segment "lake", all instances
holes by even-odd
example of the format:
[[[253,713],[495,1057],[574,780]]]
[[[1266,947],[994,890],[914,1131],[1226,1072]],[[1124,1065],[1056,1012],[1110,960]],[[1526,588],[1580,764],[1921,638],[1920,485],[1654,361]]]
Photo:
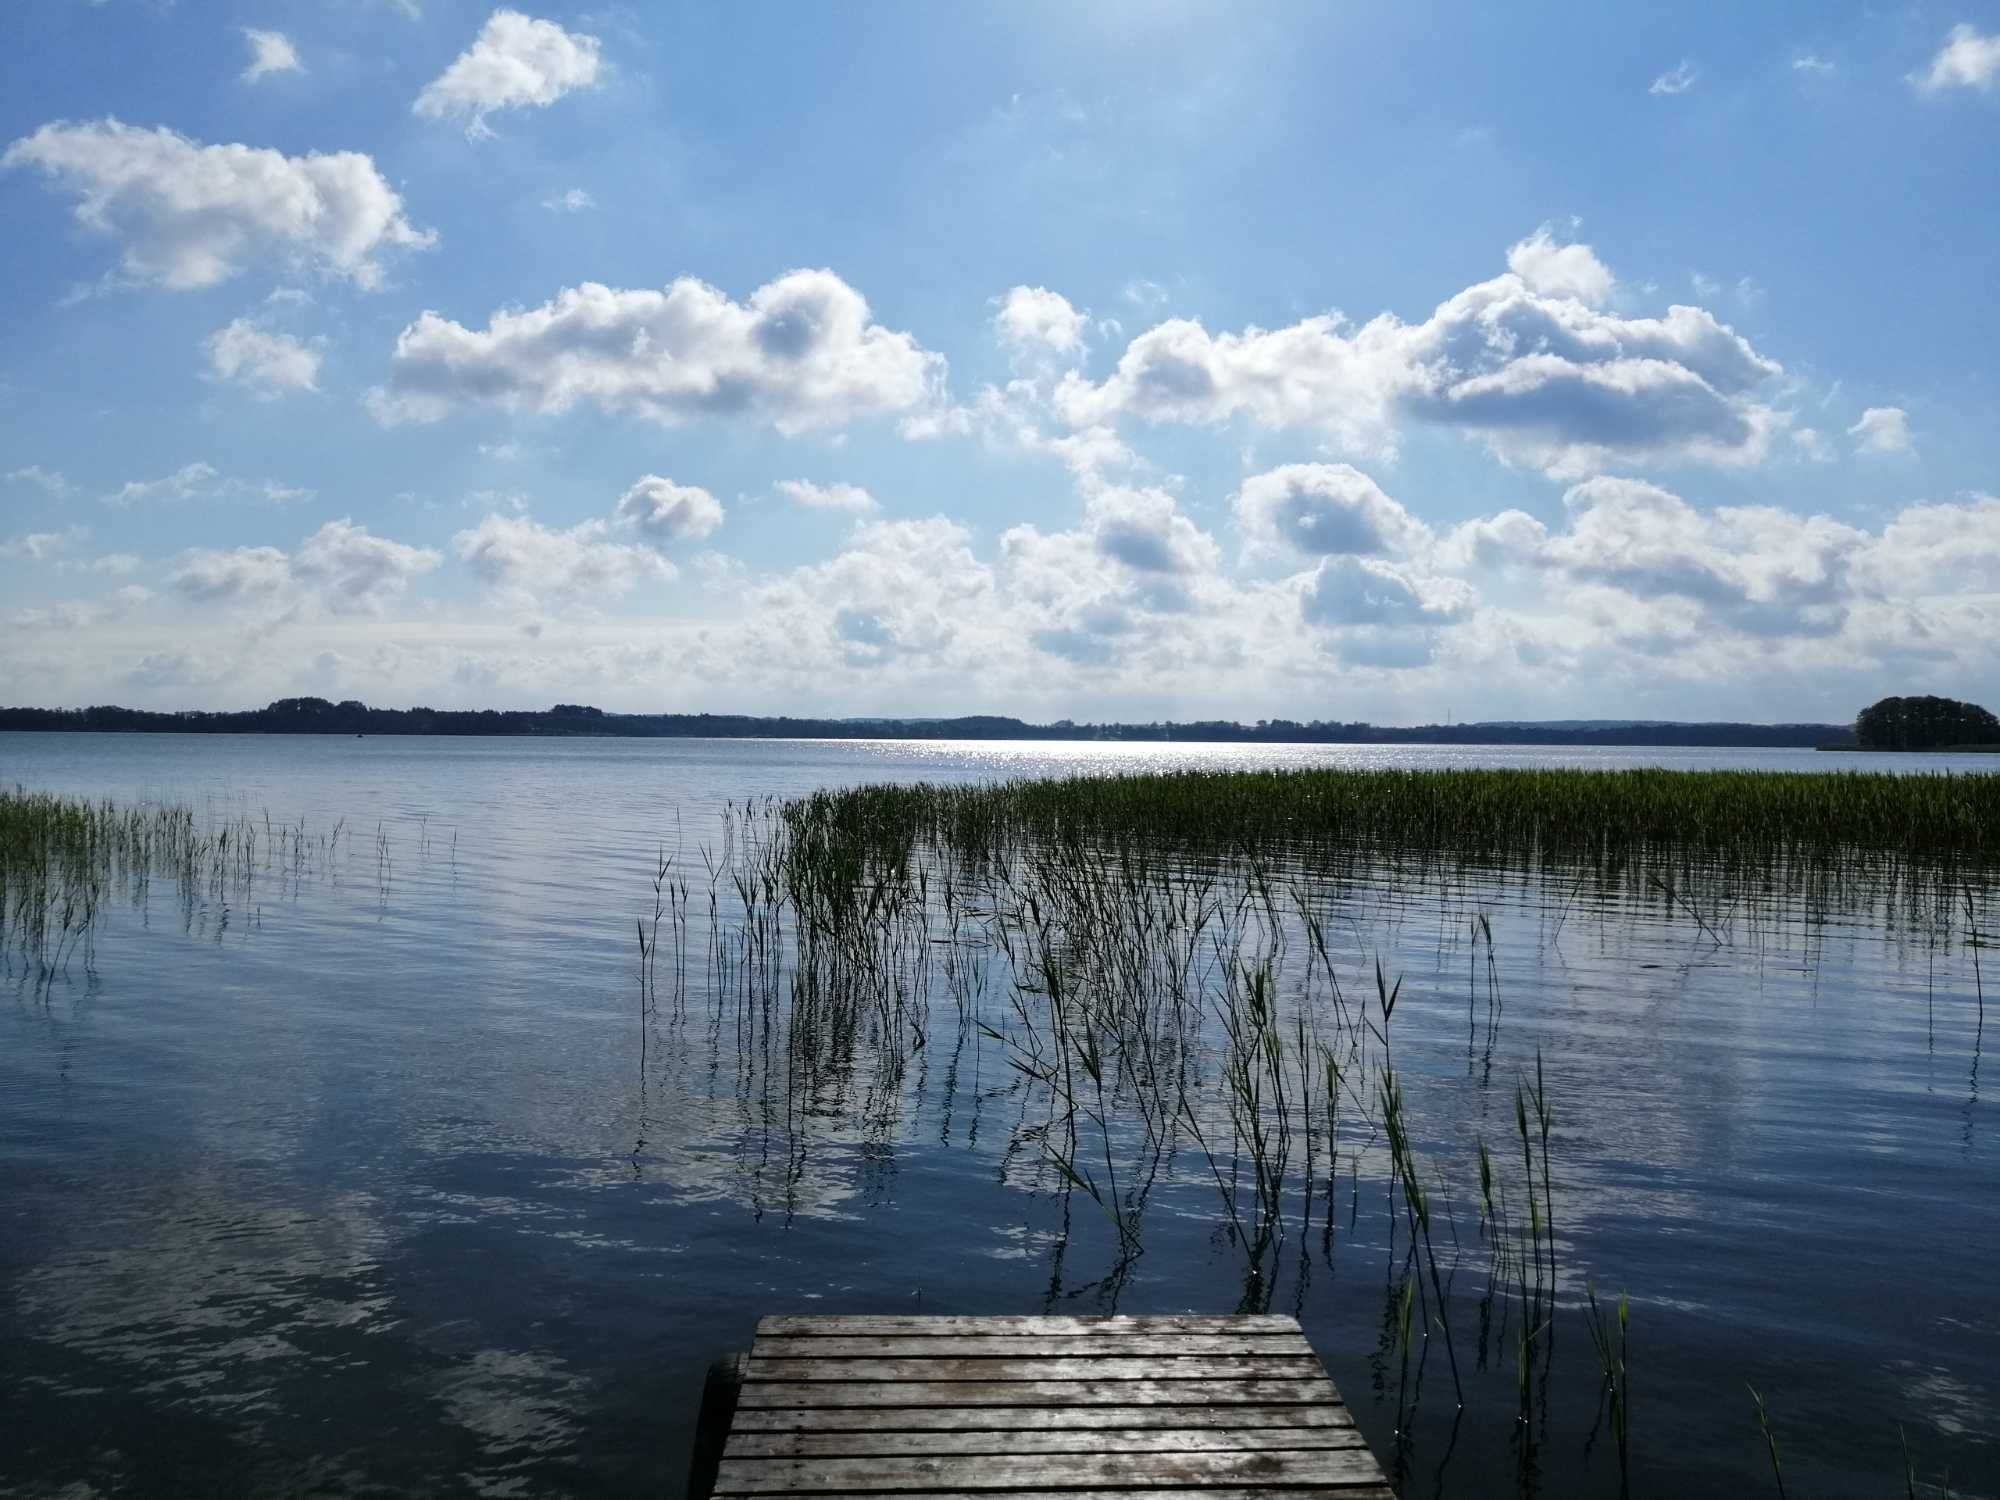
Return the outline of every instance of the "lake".
[[[1401,871],[1331,889],[1341,980],[1360,991],[1375,960],[1403,983],[1394,1046],[1454,1241],[1464,1413],[1435,1351],[1413,1379],[1394,1332],[1398,1229],[1368,1168],[1339,1178],[1326,1222],[1298,1221],[1253,1285],[1205,1160],[1189,1152],[1161,1165],[1140,1253],[1025,1140],[1022,1074],[997,1038],[1006,986],[986,990],[975,1019],[940,986],[920,1045],[851,1036],[802,1094],[785,1086],[801,1050],[784,1003],[723,992],[698,962],[674,1002],[645,1008],[635,939],[662,850],[691,872],[747,822],[722,810],[840,785],[1204,766],[1621,766],[1988,771],[1991,757],[1852,757],[1806,751],[59,735],[0,735],[0,785],[191,804],[200,817],[339,835],[327,858],[273,859],[253,883],[183,901],[162,887],[104,914],[93,960],[44,985],[14,961],[0,1008],[0,1491],[33,1495],[369,1494],[598,1495],[681,1493],[704,1370],[771,1312],[1295,1312],[1404,1495],[1617,1494],[1618,1467],[1581,1304],[1630,1292],[1631,1480],[1640,1495],[1759,1491],[1772,1481],[1749,1385],[1763,1395],[1793,1495],[1902,1493],[1901,1426],[1921,1483],[2000,1494],[2000,1160],[1980,1079],[1984,978],[1967,946],[1909,924],[1889,896],[1823,905],[1781,888],[1715,908],[1495,871],[1412,888]],[[1539,1050],[1551,1100],[1555,1310],[1524,1444],[1512,1346],[1476,1326],[1486,1263],[1465,1163],[1477,1138],[1504,1145]],[[2000,902],[1977,893],[1985,932]]]

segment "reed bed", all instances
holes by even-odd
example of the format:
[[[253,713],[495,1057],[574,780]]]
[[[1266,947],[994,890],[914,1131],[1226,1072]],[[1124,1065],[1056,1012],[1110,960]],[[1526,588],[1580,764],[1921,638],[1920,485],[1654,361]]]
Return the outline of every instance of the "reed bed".
[[[1756,860],[1863,849],[1958,859],[1992,856],[2000,847],[2000,775],[1631,770],[1444,769],[1201,770],[1012,781],[968,786],[920,784],[819,792],[787,806],[792,827],[857,852],[927,841],[982,855],[1025,841],[1060,844],[1142,839],[1176,851],[1341,844],[1453,852],[1462,856],[1535,850],[1568,856],[1669,845]]]
[[[1632,1412],[1628,1298],[1608,1311],[1564,1231],[1562,1081],[1500,1040],[1505,1018],[1492,915],[1479,900],[1510,880],[1539,884],[1542,946],[1559,944],[1565,922],[1617,916],[1631,903],[1703,944],[1801,942],[1831,914],[1864,912],[1932,948],[1974,944],[1990,917],[2000,777],[1540,771],[1205,772],[853,789],[729,808],[723,845],[684,878],[659,861],[640,931],[642,1016],[685,1015],[690,982],[703,986],[717,1027],[733,1022],[759,1119],[783,1122],[787,1181],[795,1179],[815,1121],[854,1111],[868,1134],[893,1132],[913,1064],[991,1047],[1007,1063],[1014,1122],[998,1166],[1001,1181],[1100,1212],[1114,1249],[1097,1289],[1111,1307],[1146,1249],[1148,1211],[1162,1194],[1211,1193],[1218,1233],[1238,1258],[1240,1310],[1266,1308],[1289,1258],[1323,1257],[1353,1234],[1388,1247],[1381,1367],[1397,1395],[1401,1444],[1431,1367],[1459,1405],[1477,1373],[1512,1367],[1516,1450],[1526,1471],[1546,1433],[1558,1325],[1572,1324],[1626,1481]],[[1500,1138],[1463,1138],[1422,1119],[1418,1099],[1439,1083],[1398,1058],[1402,980],[1381,963],[1397,927],[1432,921],[1463,985],[1465,1074],[1513,1093]],[[706,979],[691,981],[685,954],[659,963],[660,944],[705,944]],[[773,1150],[760,1136],[757,1197]]]
[[[260,880],[273,877],[294,883],[329,866],[347,829],[341,823],[325,834],[245,815],[207,822],[186,805],[167,803],[129,805],[16,788],[0,788],[0,963],[44,979],[94,964],[97,925],[117,901],[143,906],[158,881],[169,885],[187,926],[207,907],[247,902]],[[386,881],[389,858],[386,836],[378,830],[378,864]]]

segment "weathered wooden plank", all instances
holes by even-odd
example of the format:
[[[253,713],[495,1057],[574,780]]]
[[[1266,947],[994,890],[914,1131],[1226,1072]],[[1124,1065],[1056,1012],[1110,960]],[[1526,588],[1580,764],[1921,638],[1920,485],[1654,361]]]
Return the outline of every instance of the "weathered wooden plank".
[[[1151,1335],[1101,1334],[1084,1337],[988,1336],[977,1335],[841,1337],[758,1337],[751,1351],[758,1358],[827,1358],[1030,1357],[1056,1355],[1087,1357],[1218,1355],[1312,1355],[1311,1345],[1299,1334]]]
[[[988,1491],[1028,1487],[1189,1486],[1213,1484],[1252,1487],[1378,1483],[1383,1475],[1366,1449],[1343,1450],[1040,1455],[916,1456],[856,1458],[752,1459],[723,1458],[716,1482],[715,1495],[791,1494],[925,1490]]]
[[[923,1432],[1138,1429],[1227,1429],[1348,1427],[1353,1420],[1335,1393],[1326,1404],[1269,1406],[1172,1406],[906,1407],[737,1408],[733,1432],[795,1432],[886,1431]]]
[[[745,1383],[845,1381],[1148,1381],[1265,1379],[1304,1380],[1325,1377],[1316,1356],[1097,1358],[1083,1355],[1018,1359],[991,1357],[968,1359],[765,1359],[753,1355],[745,1371]]]
[[[760,1319],[756,1332],[761,1337],[947,1336],[951,1335],[1057,1337],[1085,1337],[1102,1335],[1171,1334],[1302,1333],[1298,1320],[1288,1315],[1048,1316],[837,1315],[819,1316],[772,1315]]]
[[[1321,1486],[1242,1488],[1200,1486],[1193,1489],[1187,1486],[1062,1490],[1041,1489],[1003,1491],[1007,1500],[1278,1500],[1399,1500],[1392,1489],[1378,1477],[1374,1482],[1360,1481]],[[896,1490],[898,1500],[993,1500],[994,1490]],[[847,1493],[859,1499],[870,1492],[814,1492],[825,1498]]]
[[[873,1457],[923,1455],[1204,1452],[1349,1448],[1366,1446],[1361,1434],[1352,1427],[1287,1427],[1191,1430],[1160,1428],[1035,1431],[936,1432],[858,1431],[824,1432],[734,1432],[724,1453],[729,1458]]]
[[[1159,1490],[1006,1490],[1006,1500],[1203,1500],[1274,1500],[1278,1495],[1287,1500],[1397,1500],[1395,1491],[1379,1481],[1333,1486],[1306,1486],[1258,1490],[1233,1490],[1202,1485],[1196,1491],[1181,1485]],[[992,1500],[993,1490],[896,1490],[896,1500]],[[809,1493],[816,1500],[825,1492],[768,1493],[757,1500],[805,1500]]]
[[[1154,1404],[1192,1406],[1217,1404],[1278,1405],[1334,1404],[1339,1400],[1333,1385],[1323,1377],[1301,1380],[1080,1380],[796,1382],[759,1381],[753,1377],[743,1385],[739,1408],[864,1406],[875,1407],[934,1406],[1010,1406]]]

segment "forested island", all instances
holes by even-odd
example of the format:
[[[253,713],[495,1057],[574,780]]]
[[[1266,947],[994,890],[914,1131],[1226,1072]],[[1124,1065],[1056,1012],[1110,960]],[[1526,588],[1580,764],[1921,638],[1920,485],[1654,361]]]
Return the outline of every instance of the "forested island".
[[[1009,716],[810,718],[697,713],[619,714],[584,705],[558,704],[547,710],[376,709],[356,700],[284,698],[257,710],[164,712],[111,706],[76,708],[0,708],[0,730],[120,732],[412,735],[901,739],[906,740],[1165,741],[1376,744],[1410,743],[1641,746],[1858,747],[1853,726],[1818,723],[1683,722],[1614,720],[1501,721],[1393,726],[1357,721],[1266,719],[1247,724],[1229,720],[1031,723]]]

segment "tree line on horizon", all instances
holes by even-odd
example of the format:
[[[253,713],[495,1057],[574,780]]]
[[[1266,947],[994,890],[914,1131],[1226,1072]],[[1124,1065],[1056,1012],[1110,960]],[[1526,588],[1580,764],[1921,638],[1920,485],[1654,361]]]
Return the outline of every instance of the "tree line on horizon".
[[[298,697],[278,700],[261,709],[237,711],[155,711],[103,705],[74,709],[0,708],[0,730],[358,735],[573,736],[976,740],[986,739],[1154,741],[1175,740],[1264,743],[1501,743],[1555,745],[1666,745],[1792,748],[1821,746],[1853,748],[1857,742],[1853,727],[1821,723],[1629,722],[1602,724],[1473,723],[1383,726],[1364,721],[1268,719],[1249,724],[1225,720],[1034,724],[1009,716],[976,715],[941,718],[818,718],[696,713],[624,714],[579,704],[557,704],[547,710],[386,709],[353,700]]]

